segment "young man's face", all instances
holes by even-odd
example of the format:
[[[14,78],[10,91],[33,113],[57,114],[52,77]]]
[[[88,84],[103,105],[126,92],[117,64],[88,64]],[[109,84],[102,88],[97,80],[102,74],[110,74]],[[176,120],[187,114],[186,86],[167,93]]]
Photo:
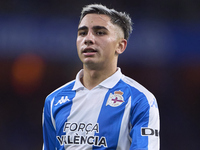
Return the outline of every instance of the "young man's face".
[[[123,33],[121,29],[116,25],[113,25],[110,21],[110,17],[106,16],[107,15],[93,14],[87,14],[82,20],[78,27],[77,44],[77,49],[79,57],[83,64],[89,67],[94,67],[94,69],[98,69],[98,67],[103,68],[101,67],[106,67],[113,63],[117,63],[117,58],[120,53],[120,41],[124,40],[123,37]]]

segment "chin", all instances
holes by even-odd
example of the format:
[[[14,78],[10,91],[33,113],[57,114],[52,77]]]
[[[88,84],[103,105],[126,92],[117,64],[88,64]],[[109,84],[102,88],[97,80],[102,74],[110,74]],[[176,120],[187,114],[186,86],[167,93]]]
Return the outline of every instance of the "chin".
[[[98,64],[93,61],[88,61],[84,63],[84,66],[91,70],[97,70],[99,68],[99,64]]]
[[[95,60],[91,58],[85,58],[82,60],[83,64],[89,64],[87,65],[94,64],[95,64]]]

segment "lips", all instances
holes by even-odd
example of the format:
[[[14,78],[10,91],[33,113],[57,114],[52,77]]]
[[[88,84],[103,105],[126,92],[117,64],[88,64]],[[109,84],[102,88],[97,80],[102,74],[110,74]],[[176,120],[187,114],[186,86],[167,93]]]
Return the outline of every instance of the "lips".
[[[91,48],[87,48],[83,50],[83,53],[94,53],[98,51],[96,50]]]
[[[88,48],[83,49],[82,54],[86,57],[91,57],[95,56],[98,51],[95,49],[90,47],[86,47]]]

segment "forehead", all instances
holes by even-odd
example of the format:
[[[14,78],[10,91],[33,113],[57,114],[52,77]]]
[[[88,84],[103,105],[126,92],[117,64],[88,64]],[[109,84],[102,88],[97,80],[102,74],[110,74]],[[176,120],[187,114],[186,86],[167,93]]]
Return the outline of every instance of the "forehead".
[[[110,19],[111,20],[109,16],[100,14],[87,14],[81,21],[79,25],[79,27],[84,26],[88,26],[86,27],[93,26],[106,26],[111,27],[115,26],[111,23]]]

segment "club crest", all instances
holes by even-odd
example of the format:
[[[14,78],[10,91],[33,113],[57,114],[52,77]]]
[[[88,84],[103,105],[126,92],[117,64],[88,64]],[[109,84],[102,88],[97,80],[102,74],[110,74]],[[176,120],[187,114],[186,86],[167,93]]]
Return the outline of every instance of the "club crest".
[[[106,106],[109,105],[113,107],[116,107],[121,105],[124,101],[124,99],[122,95],[123,95],[123,92],[121,91],[115,91],[114,94],[110,93],[110,94],[107,101]]]

